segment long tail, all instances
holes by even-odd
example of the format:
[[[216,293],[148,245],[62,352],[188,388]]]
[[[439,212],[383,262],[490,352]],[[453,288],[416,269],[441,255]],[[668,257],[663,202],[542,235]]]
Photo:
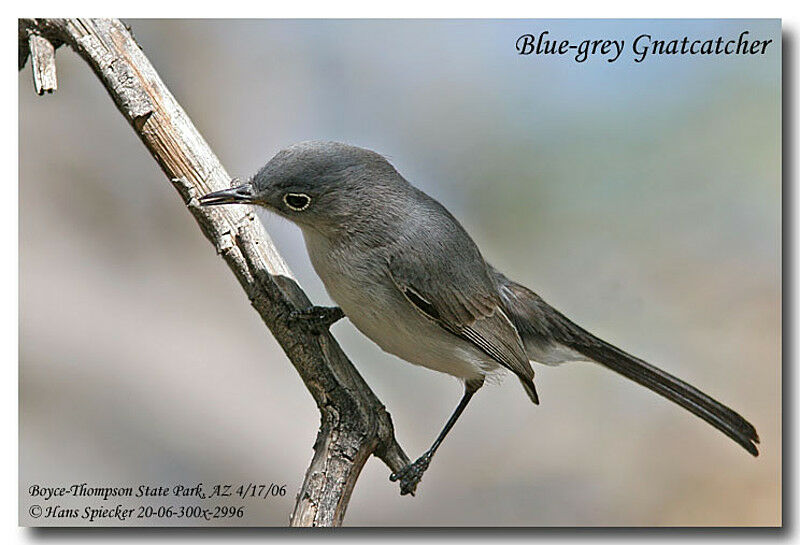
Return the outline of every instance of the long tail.
[[[551,362],[557,361],[566,354],[576,352],[650,389],[695,414],[731,438],[754,456],[758,456],[758,450],[755,444],[759,443],[758,435],[753,425],[737,413],[689,384],[626,352],[598,338],[572,322],[557,310],[551,307],[532,291],[508,279],[496,270],[492,269],[508,312],[522,338],[529,355],[534,354],[544,359],[551,358]]]

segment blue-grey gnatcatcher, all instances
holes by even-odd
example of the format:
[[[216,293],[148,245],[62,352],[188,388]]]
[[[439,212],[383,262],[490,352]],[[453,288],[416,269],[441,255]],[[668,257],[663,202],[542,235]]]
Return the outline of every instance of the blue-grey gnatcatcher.
[[[354,325],[384,350],[410,362],[463,379],[466,392],[437,439],[423,456],[390,478],[400,481],[402,493],[413,492],[439,445],[487,376],[506,370],[515,373],[532,402],[539,404],[531,363],[556,364],[568,361],[593,361],[634,380],[702,418],[757,457],[758,436],[754,427],[740,415],[683,381],[615,347],[579,327],[524,286],[511,281],[485,261],[476,245],[458,222],[441,204],[410,184],[379,153],[340,143],[310,142],[294,145],[278,153],[246,184],[205,195],[199,200],[202,205],[245,204],[260,206],[291,220],[301,228],[312,263],[331,297]],[[321,312],[317,306],[307,317],[317,316],[328,325],[342,314]]]

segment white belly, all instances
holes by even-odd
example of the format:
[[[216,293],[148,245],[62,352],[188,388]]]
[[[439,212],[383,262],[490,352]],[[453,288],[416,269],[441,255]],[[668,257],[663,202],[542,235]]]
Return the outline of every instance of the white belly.
[[[354,254],[351,249],[347,249],[347,258],[343,258],[341,249],[333,248],[323,237],[304,231],[305,240],[312,263],[331,297],[340,307],[356,328],[386,351],[412,363],[464,379],[473,379],[498,371],[499,365],[475,346],[446,331],[416,310],[391,281],[385,264],[374,256]]]

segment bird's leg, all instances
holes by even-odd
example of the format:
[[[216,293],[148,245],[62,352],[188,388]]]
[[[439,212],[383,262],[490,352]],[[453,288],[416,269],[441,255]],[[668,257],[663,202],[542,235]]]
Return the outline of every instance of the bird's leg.
[[[445,437],[458,419],[475,393],[484,384],[484,378],[474,380],[469,380],[465,382],[465,391],[457,407],[432,445],[422,456],[399,471],[390,475],[390,481],[394,482],[400,480],[400,485],[401,495],[409,494],[414,495],[416,488],[436,451],[443,441]]]
[[[288,317],[290,324],[299,326],[315,334],[320,334],[326,331],[336,322],[345,316],[343,312],[339,307],[312,306],[305,309],[292,311]]]

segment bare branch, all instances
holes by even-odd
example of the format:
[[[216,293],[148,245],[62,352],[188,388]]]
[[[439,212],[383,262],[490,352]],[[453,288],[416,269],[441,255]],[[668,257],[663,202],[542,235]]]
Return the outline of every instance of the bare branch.
[[[395,438],[390,416],[341,349],[330,333],[314,334],[300,329],[289,320],[290,312],[310,307],[310,301],[301,289],[260,223],[247,207],[200,208],[197,196],[229,186],[231,179],[198,131],[161,80],[126,27],[117,19],[21,19],[20,24],[20,68],[28,55],[22,46],[24,33],[41,37],[55,46],[65,43],[74,49],[94,70],[120,111],[129,122],[177,190],[204,233],[234,273],[252,303],[299,373],[321,412],[321,425],[314,447],[315,453],[298,496],[290,523],[295,526],[333,526],[341,524],[351,494],[362,467],[371,454],[376,454],[394,473],[410,462]],[[39,40],[31,40],[31,50],[38,48]]]

